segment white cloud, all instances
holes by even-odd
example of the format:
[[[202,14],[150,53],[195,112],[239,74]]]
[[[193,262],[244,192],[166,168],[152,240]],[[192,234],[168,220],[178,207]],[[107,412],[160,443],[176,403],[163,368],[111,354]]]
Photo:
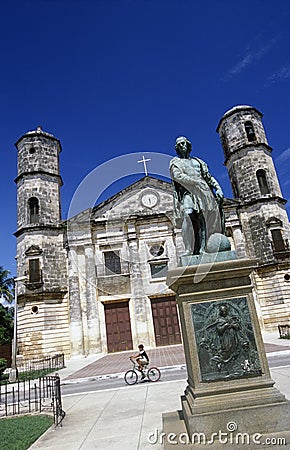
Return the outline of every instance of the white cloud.
[[[278,174],[282,191],[286,197],[285,196],[286,199],[289,194],[289,186],[290,182],[289,177],[289,171],[290,151],[290,147],[285,150],[274,160],[275,164],[276,165],[278,170]],[[289,209],[289,198],[288,201],[288,206],[287,206]]]
[[[276,159],[275,157],[275,163],[279,164],[284,163],[289,159],[290,159],[290,147],[288,148],[281,153]]]
[[[267,84],[273,84],[286,79],[290,78],[290,65],[286,66],[284,66],[267,78]]]
[[[228,71],[229,75],[233,76],[241,72],[244,68],[248,66],[254,62],[260,59],[276,44],[277,40],[277,38],[273,38],[269,43],[258,50],[249,50],[245,56],[239,61],[237,63],[233,68]]]

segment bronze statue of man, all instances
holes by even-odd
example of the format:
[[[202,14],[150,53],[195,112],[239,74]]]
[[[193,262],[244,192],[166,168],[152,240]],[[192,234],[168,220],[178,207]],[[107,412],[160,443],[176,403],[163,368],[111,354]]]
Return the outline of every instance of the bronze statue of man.
[[[199,158],[189,156],[193,147],[190,142],[186,137],[181,136],[176,139],[175,149],[177,154],[170,162],[170,171],[174,189],[174,209],[175,225],[182,230],[182,234],[185,247],[185,255],[197,255],[204,252],[208,238],[215,233],[224,233],[224,225],[222,209],[222,204],[224,196],[220,185],[210,173],[207,164]]]

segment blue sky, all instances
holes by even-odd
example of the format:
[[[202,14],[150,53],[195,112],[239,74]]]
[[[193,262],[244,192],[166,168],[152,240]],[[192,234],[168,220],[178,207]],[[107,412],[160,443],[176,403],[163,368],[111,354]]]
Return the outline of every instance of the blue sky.
[[[16,238],[12,235],[16,230],[16,152],[14,144],[20,136],[40,125],[60,139],[63,149],[61,157],[63,217],[65,218],[75,191],[86,175],[106,161],[124,154],[154,152],[174,155],[174,142],[177,135],[184,134],[192,141],[194,154],[207,161],[212,173],[219,181],[228,197],[232,194],[223,160],[223,154],[216,127],[224,112],[238,104],[252,104],[264,114],[264,123],[285,198],[290,198],[289,162],[290,158],[290,26],[290,3],[283,0],[205,1],[185,0],[17,0],[9,2],[1,2],[0,28],[1,44],[0,100],[1,110],[1,159],[2,223],[0,239],[0,264],[15,274]],[[139,173],[131,179],[123,180],[125,184],[143,175]],[[115,183],[108,195],[123,184]],[[154,171],[154,157],[147,168]]]

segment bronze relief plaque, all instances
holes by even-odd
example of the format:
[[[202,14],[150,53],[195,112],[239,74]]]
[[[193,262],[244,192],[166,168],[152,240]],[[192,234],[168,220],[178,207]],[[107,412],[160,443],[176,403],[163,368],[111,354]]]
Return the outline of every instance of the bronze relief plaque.
[[[261,376],[262,372],[246,296],[239,298],[229,299],[192,304],[191,309],[199,360],[202,381],[216,381],[257,376]]]

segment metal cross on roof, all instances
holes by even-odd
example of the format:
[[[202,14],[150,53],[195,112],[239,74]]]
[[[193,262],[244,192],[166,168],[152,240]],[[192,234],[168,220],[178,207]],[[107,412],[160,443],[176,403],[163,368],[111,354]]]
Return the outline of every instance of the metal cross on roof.
[[[151,161],[151,159],[147,158],[149,159],[145,159],[143,154],[141,161],[140,159],[138,162],[139,163],[143,163],[144,167],[144,171],[146,176],[148,176],[148,174],[146,162]]]

